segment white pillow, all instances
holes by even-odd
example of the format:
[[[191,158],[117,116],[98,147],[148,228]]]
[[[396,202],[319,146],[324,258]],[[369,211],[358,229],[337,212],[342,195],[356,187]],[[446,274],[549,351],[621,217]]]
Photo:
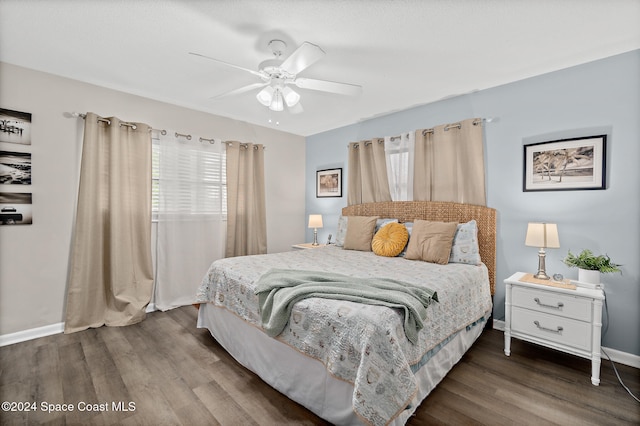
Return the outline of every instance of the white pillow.
[[[348,225],[348,216],[340,216],[338,221],[338,225],[336,234],[335,245],[339,247],[343,247],[344,245],[344,241]]]
[[[475,220],[472,220],[466,223],[458,224],[452,245],[449,263],[461,263],[475,265],[481,264],[481,261],[477,236],[477,224]]]

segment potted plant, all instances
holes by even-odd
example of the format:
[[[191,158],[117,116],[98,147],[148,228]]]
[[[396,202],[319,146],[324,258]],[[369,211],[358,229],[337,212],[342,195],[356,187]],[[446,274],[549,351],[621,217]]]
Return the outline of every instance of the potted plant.
[[[613,263],[608,255],[602,255],[596,256],[589,249],[585,249],[576,256],[569,249],[567,256],[562,260],[568,267],[577,267],[579,270],[578,277],[578,281],[593,284],[600,284],[600,273],[610,273],[621,272],[619,264]]]

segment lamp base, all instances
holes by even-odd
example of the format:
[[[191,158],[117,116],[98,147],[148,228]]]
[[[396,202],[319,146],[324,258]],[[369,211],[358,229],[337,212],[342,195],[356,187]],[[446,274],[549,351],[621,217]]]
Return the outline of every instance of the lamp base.
[[[544,248],[540,248],[538,253],[539,261],[538,270],[537,274],[533,275],[534,278],[544,280],[550,280],[550,278],[546,273],[545,261],[546,255]]]
[[[318,246],[319,244],[317,240],[317,228],[314,228],[314,239],[312,245],[314,246]]]
[[[546,280],[550,280],[550,278],[543,270],[541,274],[540,271],[537,274],[533,275],[534,278],[539,279]]]

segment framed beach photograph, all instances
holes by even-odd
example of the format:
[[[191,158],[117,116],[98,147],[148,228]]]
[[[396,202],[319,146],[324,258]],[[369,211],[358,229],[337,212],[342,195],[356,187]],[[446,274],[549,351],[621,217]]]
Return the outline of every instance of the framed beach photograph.
[[[342,197],[342,168],[319,170],[316,174],[316,198],[333,197]]]
[[[31,153],[6,151],[0,150],[0,184],[12,184],[31,185]]]
[[[30,145],[31,143],[31,114],[29,113],[0,108],[0,142],[17,143],[15,144]]]
[[[589,190],[605,189],[606,139],[606,135],[593,136],[544,142],[524,145],[524,168],[523,191]]]
[[[20,225],[25,224],[29,225],[33,223],[32,216],[32,193],[0,192],[0,225]]]

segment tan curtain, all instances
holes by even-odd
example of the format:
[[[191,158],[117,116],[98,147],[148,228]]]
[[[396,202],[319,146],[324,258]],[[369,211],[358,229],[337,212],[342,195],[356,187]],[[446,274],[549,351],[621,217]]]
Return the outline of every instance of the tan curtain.
[[[225,256],[229,257],[245,255],[262,254],[267,253],[266,218],[264,173],[264,147],[259,144],[232,142],[227,142],[226,155],[227,193],[227,239]]]
[[[354,142],[349,144],[348,173],[348,191],[347,204],[350,205],[371,202],[391,201],[391,194],[390,194],[383,138],[377,138],[367,141]]]
[[[146,306],[151,299],[153,280],[151,249],[151,138],[149,125],[125,123],[116,118],[103,119],[92,113],[87,113],[85,123],[78,203],[72,248],[65,323],[65,333],[80,331],[91,327],[110,326],[123,326],[136,323],[144,319]]]
[[[415,137],[414,190],[413,194],[414,200],[439,201],[448,201],[486,206],[482,119],[469,119],[458,123],[438,126],[432,129],[416,130]]]

